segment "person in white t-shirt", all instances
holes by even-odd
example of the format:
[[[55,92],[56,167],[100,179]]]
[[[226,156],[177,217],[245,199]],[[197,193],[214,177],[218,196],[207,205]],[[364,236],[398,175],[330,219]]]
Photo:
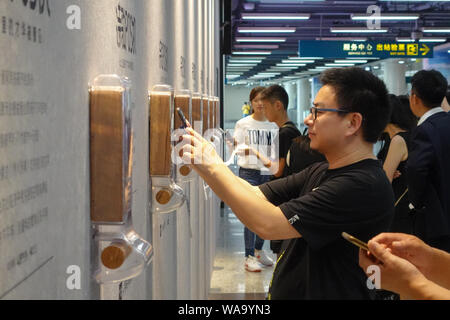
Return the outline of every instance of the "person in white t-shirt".
[[[259,98],[260,93],[264,90],[264,87],[255,87],[250,94],[250,100],[253,111],[251,115],[240,120],[236,123],[234,133],[234,146],[242,150],[238,153],[239,176],[251,184],[257,186],[269,181],[271,174],[259,157],[248,150],[256,150],[265,157],[269,158],[273,152],[274,140],[278,133],[278,128],[275,123],[269,122],[266,118],[264,112],[264,108]],[[244,229],[245,255],[245,270],[252,272],[261,272],[261,264],[265,266],[272,266],[273,262],[262,249],[264,242],[261,238],[246,227]]]

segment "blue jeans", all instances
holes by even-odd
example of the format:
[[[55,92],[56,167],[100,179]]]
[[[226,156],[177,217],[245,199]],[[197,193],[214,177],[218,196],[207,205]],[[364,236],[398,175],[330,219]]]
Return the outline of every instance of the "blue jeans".
[[[255,250],[261,250],[265,241],[246,227],[244,227],[245,258],[250,255],[253,256],[255,255]],[[239,177],[245,180],[255,187],[269,181],[270,179],[270,175],[261,175],[260,171],[252,169],[240,168],[239,171]]]

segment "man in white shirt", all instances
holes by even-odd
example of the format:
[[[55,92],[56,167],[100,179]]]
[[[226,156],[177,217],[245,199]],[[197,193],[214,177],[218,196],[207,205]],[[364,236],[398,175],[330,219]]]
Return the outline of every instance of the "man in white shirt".
[[[415,234],[429,245],[450,252],[450,115],[440,106],[447,89],[447,81],[442,74],[435,70],[423,70],[416,73],[411,80],[412,86],[410,98],[410,106],[412,111],[419,119],[418,125],[412,134],[407,166],[408,196],[415,210]]]

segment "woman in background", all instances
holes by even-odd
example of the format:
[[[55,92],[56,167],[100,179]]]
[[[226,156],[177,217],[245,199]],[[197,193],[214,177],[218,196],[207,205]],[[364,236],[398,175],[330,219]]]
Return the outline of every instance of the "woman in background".
[[[408,157],[408,152],[411,132],[417,124],[417,120],[409,108],[409,100],[401,96],[398,97],[390,93],[389,100],[392,107],[392,112],[390,121],[386,127],[385,132],[389,135],[390,139],[389,148],[383,166],[383,168],[392,184],[396,201],[395,215],[390,230],[392,232],[399,232],[412,234],[413,230],[413,221],[410,214],[409,203],[407,193],[407,185],[405,168]]]

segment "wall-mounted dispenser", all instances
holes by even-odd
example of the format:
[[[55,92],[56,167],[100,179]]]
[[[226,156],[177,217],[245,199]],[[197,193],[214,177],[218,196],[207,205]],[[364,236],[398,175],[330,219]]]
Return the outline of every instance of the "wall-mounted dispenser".
[[[175,92],[174,105],[175,103],[175,109],[180,108],[191,125],[193,125],[192,116],[192,94],[190,90],[181,90]],[[176,164],[176,182],[180,183],[192,181],[195,176],[195,172],[189,165],[183,164]],[[174,129],[176,130],[182,128],[182,123],[176,111],[175,111],[174,120]],[[182,133],[180,130],[180,134]]]
[[[221,129],[220,124],[220,99],[217,97],[213,97],[213,103],[214,121],[213,119],[214,124],[213,126],[215,130],[214,131],[214,138],[215,136],[214,144],[216,148],[216,150],[222,159],[224,158],[224,146],[225,132]]]
[[[173,130],[174,116],[174,93],[173,88],[167,85],[155,85],[149,93],[150,99],[149,117],[150,143],[149,150],[150,154],[149,158],[151,185],[151,204],[152,212],[157,213],[168,213],[173,211],[180,207],[185,201],[185,196],[182,188],[175,184],[174,179],[174,166],[171,157],[172,146],[171,135]]]
[[[202,110],[203,110],[202,114],[203,122],[203,132],[200,134],[204,135],[205,133],[209,128],[209,96],[205,94],[203,95],[202,96]]]
[[[94,229],[94,237],[96,252],[93,264],[93,276],[98,283],[115,283],[124,281],[138,276],[146,265],[150,263],[153,253],[152,246],[135,231],[132,224],[132,186],[133,142],[131,116],[130,91],[130,83],[127,78],[122,78],[116,75],[100,75],[89,85],[90,107],[90,210],[91,222]]]
[[[192,94],[192,119],[195,132],[196,131],[201,134],[203,134],[203,115],[202,100],[202,96],[200,93],[196,92]]]

